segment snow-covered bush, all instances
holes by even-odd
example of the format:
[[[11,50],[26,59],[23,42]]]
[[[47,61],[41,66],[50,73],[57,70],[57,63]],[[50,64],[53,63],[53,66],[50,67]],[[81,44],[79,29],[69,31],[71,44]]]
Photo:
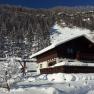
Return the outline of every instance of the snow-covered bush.
[[[13,80],[15,79],[12,79],[13,76],[18,74],[19,72],[19,68],[17,62],[16,62],[14,57],[10,57],[12,58],[9,58],[5,61],[4,62],[0,62],[0,85],[4,87],[8,87],[6,88],[10,89],[10,84],[16,81]],[[5,83],[6,83],[6,84],[5,85]]]
[[[47,74],[43,74],[39,76],[38,79],[43,80],[47,80]]]
[[[35,80],[35,78],[33,77],[29,77],[28,80],[30,82],[34,82]]]

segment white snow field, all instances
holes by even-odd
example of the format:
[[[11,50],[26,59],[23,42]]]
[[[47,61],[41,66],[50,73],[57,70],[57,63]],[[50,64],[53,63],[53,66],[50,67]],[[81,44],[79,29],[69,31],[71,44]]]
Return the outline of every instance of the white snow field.
[[[94,94],[94,75],[93,73],[87,74],[68,74],[62,73],[58,73],[56,74],[44,74],[34,77],[25,78],[21,81],[13,85],[11,85],[11,89],[10,91],[6,90],[8,89],[0,88],[0,94]]]

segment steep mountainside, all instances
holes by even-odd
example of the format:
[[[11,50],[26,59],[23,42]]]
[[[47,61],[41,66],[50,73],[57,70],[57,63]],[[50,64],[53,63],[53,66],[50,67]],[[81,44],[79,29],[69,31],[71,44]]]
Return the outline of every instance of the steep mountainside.
[[[46,47],[46,46],[50,45],[50,34],[53,32],[50,32],[52,28],[51,27],[56,23],[62,26],[62,27],[64,26],[72,28],[73,26],[77,26],[77,27],[90,29],[92,32],[94,29],[94,9],[93,7],[81,8],[79,7],[78,9],[77,7],[75,8],[61,7],[49,9],[34,9],[17,7],[15,6],[3,5],[1,6],[0,7],[0,57],[5,57],[5,53],[6,54],[11,56],[12,55],[18,56],[24,58],[28,57],[28,55],[33,53],[37,51]]]

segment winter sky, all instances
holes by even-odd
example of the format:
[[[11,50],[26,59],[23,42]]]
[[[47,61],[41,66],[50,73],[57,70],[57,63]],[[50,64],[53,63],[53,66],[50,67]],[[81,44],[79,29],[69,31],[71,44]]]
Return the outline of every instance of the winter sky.
[[[15,5],[27,7],[36,8],[49,8],[59,6],[83,6],[92,5],[93,7],[94,3],[94,0],[0,0],[0,4],[6,4]]]

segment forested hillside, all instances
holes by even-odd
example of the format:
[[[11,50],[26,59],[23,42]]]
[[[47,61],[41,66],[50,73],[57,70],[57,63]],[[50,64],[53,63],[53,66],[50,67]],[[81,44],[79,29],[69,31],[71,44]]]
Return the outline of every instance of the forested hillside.
[[[24,58],[26,58],[31,54],[46,47],[46,46],[50,45],[50,32],[52,28],[51,28],[56,22],[62,26],[64,25],[65,26],[72,28],[73,26],[77,26],[77,27],[90,29],[92,32],[94,29],[94,8],[92,7],[88,7],[84,8],[80,7],[79,8],[75,7],[75,8],[64,7],[60,7],[49,9],[35,9],[25,8],[14,6],[5,5],[1,5],[0,8],[0,57],[5,57],[6,55],[6,54],[10,56],[16,56]],[[64,23],[66,24],[61,24]]]

